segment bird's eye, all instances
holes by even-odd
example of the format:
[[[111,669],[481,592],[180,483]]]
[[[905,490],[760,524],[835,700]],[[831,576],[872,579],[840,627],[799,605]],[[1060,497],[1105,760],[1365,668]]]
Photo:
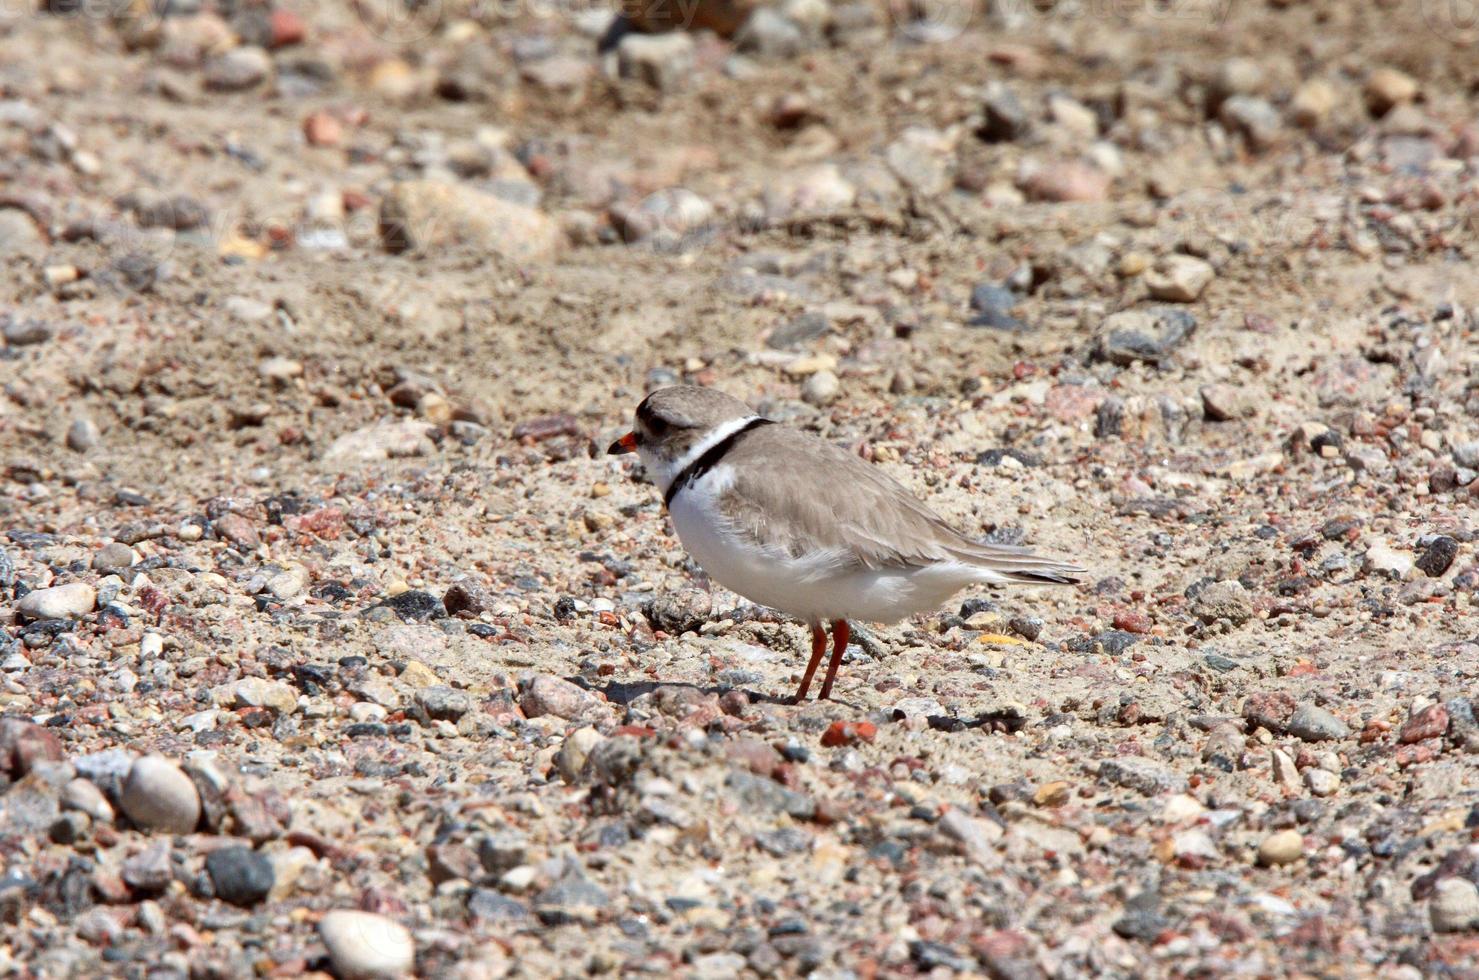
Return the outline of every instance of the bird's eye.
[[[662,437],[668,430],[669,426],[666,420],[657,416],[653,416],[646,421],[647,428],[650,434],[657,437]]]

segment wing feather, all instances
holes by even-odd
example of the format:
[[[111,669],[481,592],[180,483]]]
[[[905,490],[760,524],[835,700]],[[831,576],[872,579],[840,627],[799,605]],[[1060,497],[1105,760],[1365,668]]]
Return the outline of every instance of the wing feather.
[[[1085,570],[1070,563],[1037,554],[1027,548],[978,542],[965,538],[883,470],[834,445],[809,434],[777,425],[755,429],[731,449],[724,462],[732,465],[733,480],[724,498],[724,507],[737,531],[749,534],[766,547],[799,559],[820,549],[833,555],[837,564],[871,569],[924,567],[950,561],[976,566],[1007,581],[1073,583]],[[819,486],[843,492],[818,494]]]

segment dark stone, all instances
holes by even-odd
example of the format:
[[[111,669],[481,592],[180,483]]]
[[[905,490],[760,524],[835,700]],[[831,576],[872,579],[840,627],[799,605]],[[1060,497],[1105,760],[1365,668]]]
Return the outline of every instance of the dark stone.
[[[1143,892],[1126,902],[1125,914],[1113,923],[1112,928],[1115,933],[1122,938],[1147,942],[1152,942],[1170,926],[1169,920],[1159,911],[1159,895],[1154,892]]]
[[[486,589],[472,581],[465,580],[456,583],[449,588],[444,597],[443,604],[448,614],[454,616],[464,612],[472,616],[476,616],[492,607],[493,595]]]
[[[275,876],[272,864],[268,857],[250,848],[234,846],[211,851],[206,860],[206,868],[214,886],[216,895],[223,900],[242,907],[252,906],[266,897],[275,883]]]
[[[1423,553],[1416,561],[1416,567],[1430,577],[1436,578],[1442,576],[1452,564],[1458,551],[1458,543],[1455,538],[1445,535],[1440,535],[1432,539]]]
[[[972,326],[1020,332],[1030,330],[1028,324],[1013,316],[1010,311],[1020,302],[1020,298],[1008,288],[994,284],[980,284],[973,289],[969,305],[976,314],[967,323]]]
[[[1197,321],[1191,314],[1183,310],[1165,307],[1158,307],[1143,311],[1146,316],[1139,327],[1111,329],[1101,337],[1096,353],[1099,358],[1125,367],[1138,360],[1158,365],[1196,330]]]
[[[526,905],[493,889],[479,888],[472,891],[467,902],[467,909],[470,917],[483,923],[505,924],[520,924],[529,918],[530,911]]]
[[[922,970],[929,971],[942,967],[960,973],[970,973],[977,970],[977,964],[974,958],[960,953],[945,944],[922,940],[912,940],[909,946],[911,959]]]
[[[742,807],[772,813],[784,812],[798,820],[810,820],[816,815],[816,803],[812,797],[786,788],[770,779],[741,770],[733,770],[726,778],[726,786],[733,794]]]
[[[1070,640],[1067,645],[1070,651],[1078,653],[1087,653],[1117,656],[1139,641],[1140,636],[1121,630],[1108,630],[1096,635],[1084,635]]]
[[[1027,133],[1031,124],[1031,118],[1028,111],[1010,90],[1003,88],[988,95],[983,105],[984,118],[976,136],[987,142],[1009,142],[1019,139]]]
[[[369,608],[386,608],[392,611],[404,622],[425,622],[429,620],[446,618],[447,611],[441,599],[424,591],[408,590]]]
[[[1095,437],[1102,439],[1121,435],[1126,409],[1123,399],[1117,396],[1110,396],[1101,402],[1096,412]]]
[[[454,722],[473,709],[473,699],[466,693],[445,685],[434,685],[421,689],[416,694],[416,701],[431,719],[452,721]]]
[[[777,830],[758,833],[755,837],[756,845],[763,851],[778,858],[800,853],[809,849],[811,845],[811,836],[797,828],[782,828]]]

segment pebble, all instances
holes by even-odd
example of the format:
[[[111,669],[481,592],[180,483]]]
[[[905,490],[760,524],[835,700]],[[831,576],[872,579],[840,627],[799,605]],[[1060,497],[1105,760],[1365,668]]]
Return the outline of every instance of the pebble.
[[[1313,796],[1323,798],[1334,795],[1340,789],[1341,781],[1339,775],[1321,768],[1310,768],[1304,772],[1304,781]]]
[[[1189,303],[1198,299],[1216,276],[1211,265],[1204,260],[1193,256],[1176,254],[1164,257],[1150,270],[1145,273],[1144,281],[1152,297],[1163,301]]]
[[[1338,105],[1339,97],[1335,87],[1326,80],[1317,78],[1305,81],[1296,91],[1290,105],[1290,111],[1295,122],[1300,126],[1311,129],[1315,128],[1323,124]]]
[[[0,254],[10,254],[36,256],[45,254],[48,244],[40,229],[26,212],[18,208],[0,207]]]
[[[1479,888],[1472,882],[1456,875],[1440,879],[1434,887],[1429,906],[1430,923],[1435,932],[1444,933],[1460,932],[1479,929]]]
[[[145,829],[174,834],[186,834],[194,830],[200,819],[201,811],[200,797],[193,781],[175,764],[162,756],[146,755],[135,760],[122,787],[121,802],[124,813],[136,824]]]
[[[82,778],[74,778],[67,783],[62,792],[61,801],[64,807],[87,813],[95,822],[109,824],[115,821],[115,811],[102,791],[92,781]]]
[[[1203,406],[1204,415],[1209,421],[1222,422],[1251,417],[1257,414],[1257,404],[1253,394],[1247,387],[1218,383],[1203,386],[1199,391]]]
[[[17,611],[27,618],[41,620],[77,619],[93,611],[97,603],[97,591],[92,585],[78,582],[36,590],[25,595],[16,606]]]
[[[1204,623],[1227,622],[1237,627],[1247,621],[1253,616],[1253,607],[1251,598],[1242,584],[1234,580],[1226,580],[1207,585],[1198,592],[1192,604],[1193,611]]]
[[[540,211],[464,184],[432,180],[407,180],[394,185],[381,204],[379,227],[383,245],[390,253],[422,253],[461,245],[518,262],[549,262],[560,253],[564,237],[559,224]]]
[[[1411,102],[1416,98],[1420,90],[1419,82],[1411,76],[1391,67],[1379,67],[1368,75],[1364,88],[1364,92],[1367,104],[1373,115],[1381,116],[1398,106]]]
[[[321,459],[327,464],[337,464],[345,469],[380,460],[430,456],[435,455],[436,449],[430,438],[436,427],[424,421],[408,419],[371,425],[338,437],[325,450]]]
[[[1415,563],[1415,567],[1429,577],[1436,578],[1440,577],[1451,567],[1458,552],[1458,541],[1449,535],[1438,535],[1431,540]]]
[[[674,91],[692,75],[695,65],[695,46],[692,36],[683,31],[656,35],[630,33],[623,37],[617,47],[618,71],[621,77],[641,81],[660,91]]]
[[[1255,96],[1239,95],[1226,100],[1219,110],[1219,119],[1230,129],[1242,135],[1250,148],[1259,152],[1271,149],[1280,139],[1283,128],[1283,120],[1278,110],[1267,100]]]
[[[1016,184],[1031,200],[1053,202],[1098,202],[1107,199],[1112,179],[1108,174],[1088,164],[1075,161],[1061,161],[1043,165],[1025,167]]]
[[[1313,742],[1344,739],[1350,735],[1350,730],[1347,724],[1327,710],[1308,702],[1302,702],[1295,709],[1293,713],[1288,719],[1286,727],[1288,732],[1304,741]]]
[[[1293,863],[1303,857],[1304,839],[1299,832],[1292,830],[1285,830],[1273,834],[1265,838],[1258,847],[1258,859],[1260,864],[1267,866],[1281,866]]]
[[[810,341],[827,334],[831,328],[828,318],[820,312],[806,312],[788,321],[774,330],[767,339],[767,346],[776,350],[793,350],[801,348]]]
[[[1100,323],[1096,353],[1100,358],[1122,366],[1138,362],[1160,364],[1195,331],[1198,322],[1189,313],[1173,308],[1155,308],[1142,310],[1127,310],[1112,314]]]
[[[236,92],[253,88],[262,83],[272,71],[273,63],[270,55],[260,47],[248,45],[228,51],[209,60],[203,69],[203,77],[206,88],[221,92]]]
[[[765,6],[758,9],[750,16],[735,36],[736,50],[762,58],[776,60],[795,58],[809,46],[808,36],[797,24],[778,10]]]
[[[592,749],[603,741],[604,737],[592,727],[582,727],[566,737],[555,757],[555,763],[563,779],[568,783],[576,783],[579,779]]]
[[[571,682],[551,675],[539,675],[532,679],[525,688],[520,698],[520,706],[527,717],[534,718],[548,715],[568,720],[580,717],[601,703],[594,695]]]
[[[1446,705],[1436,702],[1413,712],[1399,730],[1398,741],[1404,745],[1442,736],[1448,729],[1450,717]]]
[[[414,944],[411,934],[400,924],[382,915],[354,910],[334,910],[325,914],[319,923],[318,930],[336,972],[347,980],[389,980],[409,973],[414,963]]]
[[[1147,796],[1152,796],[1168,792],[1183,792],[1187,787],[1186,777],[1148,759],[1127,756],[1122,758],[1102,760],[1098,769],[1099,778],[1115,785],[1135,790]]]
[[[80,453],[86,453],[96,448],[100,442],[100,432],[98,426],[90,418],[82,417],[73,420],[66,433],[65,441],[68,448]]]
[[[1415,559],[1411,553],[1394,548],[1382,540],[1371,543],[1363,557],[1362,566],[1365,573],[1376,575],[1395,580],[1404,580],[1410,576],[1415,566]]]
[[[471,695],[444,684],[432,684],[418,689],[415,696],[416,702],[432,720],[456,721],[473,709],[474,703]]]
[[[36,319],[24,319],[18,320],[6,315],[0,333],[8,345],[15,347],[38,345],[46,342],[54,336],[55,328],[50,322]]]
[[[293,714],[297,709],[297,691],[288,684],[254,677],[249,677],[237,682],[232,689],[235,704],[239,706],[268,708],[278,714],[285,715]]]
[[[801,390],[802,400],[817,407],[824,407],[833,403],[840,394],[840,381],[832,371],[823,369],[813,374],[803,382]]]
[[[275,870],[270,857],[249,847],[233,846],[214,850],[207,856],[205,864],[215,888],[216,896],[226,902],[243,907],[250,907],[265,899],[275,884]]]
[[[125,575],[131,567],[140,561],[141,557],[130,545],[115,541],[94,552],[91,562],[92,568],[104,575]]]

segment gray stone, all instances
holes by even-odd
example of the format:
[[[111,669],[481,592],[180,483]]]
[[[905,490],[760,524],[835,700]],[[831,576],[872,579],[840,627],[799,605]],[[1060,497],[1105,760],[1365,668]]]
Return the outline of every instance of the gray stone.
[[[1192,608],[1195,615],[1205,623],[1224,621],[1236,626],[1248,621],[1253,615],[1252,602],[1245,588],[1236,580],[1226,580],[1207,585],[1196,594]]]
[[[741,770],[733,770],[726,778],[725,785],[741,808],[770,813],[785,813],[798,820],[810,820],[816,813],[816,804],[811,796],[788,789],[771,779]]]
[[[1350,730],[1346,724],[1330,712],[1313,704],[1306,702],[1298,705],[1286,724],[1289,733],[1305,741],[1311,742],[1343,739],[1349,736]]]
[[[735,41],[738,50],[761,58],[780,59],[794,58],[809,47],[807,35],[799,25],[771,7],[761,7],[752,13],[736,36]]]
[[[1101,323],[1096,355],[1124,367],[1138,360],[1159,365],[1196,330],[1196,319],[1185,311],[1166,307],[1160,307],[1142,310],[1128,310],[1110,315]]]
[[[228,51],[209,60],[203,69],[203,78],[206,88],[216,91],[227,92],[241,91],[252,88],[262,83],[272,71],[272,59],[266,51],[259,47],[247,45]]]
[[[537,895],[534,902],[535,911],[544,924],[551,925],[593,923],[602,911],[610,905],[610,898],[600,886],[590,880],[576,868],[571,868],[563,876]]]
[[[456,721],[473,709],[473,698],[465,692],[457,690],[447,685],[430,685],[419,690],[415,694],[416,701],[431,719],[439,720]]]
[[[1479,888],[1472,882],[1462,877],[1448,877],[1439,881],[1434,888],[1429,907],[1430,919],[1434,931],[1442,933],[1457,932],[1479,928]]]
[[[1219,109],[1219,120],[1231,130],[1243,136],[1249,147],[1256,151],[1262,151],[1270,148],[1277,143],[1283,128],[1283,120],[1278,110],[1265,99],[1247,95],[1236,95],[1226,100]]]
[[[94,554],[91,562],[93,569],[104,575],[116,574],[125,577],[133,565],[140,560],[139,554],[127,544],[115,541],[105,546]]]
[[[139,891],[156,892],[165,888],[173,879],[169,845],[166,841],[158,841],[153,843],[144,850],[125,861],[122,870],[122,879],[132,888]]]
[[[175,834],[189,833],[195,829],[201,814],[200,798],[194,783],[177,765],[162,756],[150,755],[135,760],[122,787],[121,800],[123,811],[134,823],[145,829]]]
[[[214,850],[206,857],[206,869],[212,879],[217,897],[234,905],[249,907],[265,899],[275,883],[275,873],[272,861],[268,856],[248,847],[233,846]]]
[[[812,311],[803,313],[777,328],[771,333],[766,342],[771,349],[782,350],[795,349],[801,347],[810,341],[829,333],[830,323],[824,314]]]
[[[695,45],[691,36],[683,31],[657,35],[631,33],[622,38],[617,47],[618,71],[621,77],[641,81],[660,91],[673,91],[692,75],[695,65]]]
[[[48,322],[35,319],[16,320],[6,315],[0,333],[8,345],[17,347],[41,344],[51,339],[55,332],[54,327]]]
[[[1148,796],[1169,792],[1182,792],[1188,787],[1186,777],[1149,760],[1132,756],[1103,760],[1098,771],[1099,778],[1116,785],[1135,790]]]

